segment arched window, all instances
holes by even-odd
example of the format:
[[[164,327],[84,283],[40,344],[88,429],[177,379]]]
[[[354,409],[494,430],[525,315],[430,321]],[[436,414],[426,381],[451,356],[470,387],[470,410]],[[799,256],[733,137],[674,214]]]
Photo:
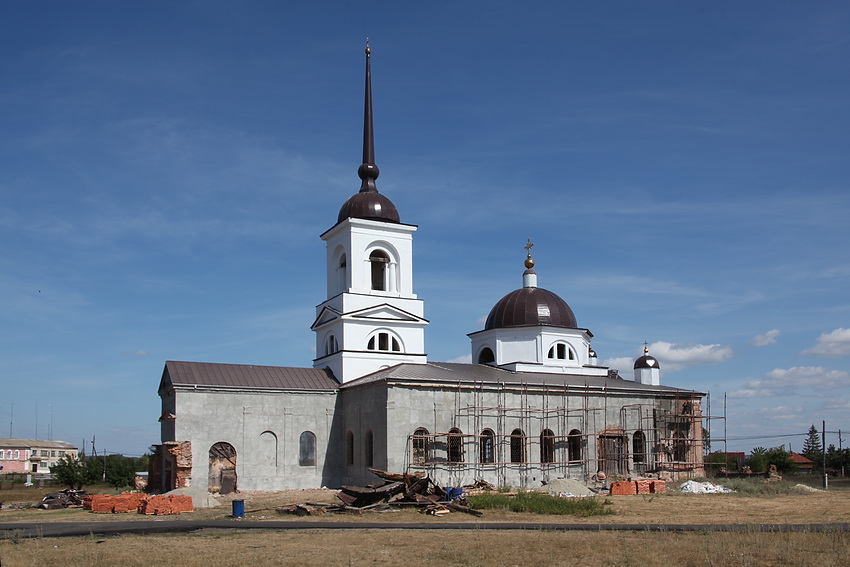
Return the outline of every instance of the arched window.
[[[340,257],[337,269],[337,285],[339,291],[344,291],[347,287],[347,258],[344,252]]]
[[[316,438],[315,434],[309,431],[305,431],[301,433],[299,443],[299,466],[316,466]]]
[[[570,462],[577,462],[582,460],[582,435],[581,431],[577,429],[574,429],[569,432],[568,439],[568,458]]]
[[[346,434],[346,463],[350,466],[354,465],[354,437],[353,432],[349,430]]]
[[[642,431],[638,430],[633,434],[633,463],[643,463],[645,460],[646,449],[645,436]]]
[[[370,337],[367,343],[367,350],[373,351],[392,352],[402,352],[399,339],[395,336],[387,332],[379,332]]]
[[[495,362],[494,352],[488,347],[484,347],[479,354],[478,360],[478,364],[486,364]]]
[[[365,437],[364,448],[365,466],[369,467],[373,466],[374,455],[373,438],[373,433],[371,430],[367,430]]]
[[[449,431],[447,441],[447,461],[450,463],[462,463],[464,458],[463,453],[463,439],[461,430],[457,428],[451,428]]]
[[[566,343],[558,342],[560,343],[553,344],[548,351],[547,358],[555,360],[575,360],[575,356],[573,351]]]
[[[386,291],[388,288],[388,265],[390,261],[389,257],[383,250],[376,250],[371,253],[369,258],[371,269],[371,289],[378,291]]]
[[[428,437],[429,433],[427,429],[423,428],[417,428],[414,432],[412,440],[412,464],[417,465],[424,465],[428,460]]]
[[[525,448],[525,433],[520,429],[514,429],[510,436],[510,443],[511,463],[522,463],[526,461]]]
[[[19,458],[20,460],[20,450],[15,450],[14,453],[14,459],[18,460]]]
[[[339,350],[337,341],[334,335],[330,334],[327,338],[325,342],[325,348],[324,355],[327,356],[336,352]]]
[[[484,429],[481,433],[479,443],[480,441],[480,452],[479,461],[482,463],[495,463],[495,435],[493,431],[489,429]]]
[[[541,463],[555,463],[555,440],[554,433],[549,429],[545,429],[541,432],[540,439],[540,459]]]

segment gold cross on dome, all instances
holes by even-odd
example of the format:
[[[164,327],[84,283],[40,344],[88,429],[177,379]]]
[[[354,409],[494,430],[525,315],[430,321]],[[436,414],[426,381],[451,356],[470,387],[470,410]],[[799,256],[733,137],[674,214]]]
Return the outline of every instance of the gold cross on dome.
[[[523,248],[527,250],[527,253],[530,257],[530,251],[531,249],[534,245],[529,238],[526,245]]]

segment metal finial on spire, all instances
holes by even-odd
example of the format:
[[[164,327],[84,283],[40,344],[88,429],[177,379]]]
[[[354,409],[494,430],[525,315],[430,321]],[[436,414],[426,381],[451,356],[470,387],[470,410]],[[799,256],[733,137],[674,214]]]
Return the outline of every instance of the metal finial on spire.
[[[648,355],[648,345],[647,341],[644,341],[644,355]]]
[[[372,105],[371,72],[371,49],[367,37],[365,50],[366,58],[366,69],[364,115],[363,152],[363,161],[358,171],[358,175],[362,181],[360,192],[377,192],[376,181],[379,175],[379,169],[375,163],[374,140]]]
[[[533,268],[534,264],[534,260],[532,258],[531,253],[531,249],[534,245],[529,238],[526,245],[523,247],[527,252],[527,257],[525,261],[525,267],[529,269]]]

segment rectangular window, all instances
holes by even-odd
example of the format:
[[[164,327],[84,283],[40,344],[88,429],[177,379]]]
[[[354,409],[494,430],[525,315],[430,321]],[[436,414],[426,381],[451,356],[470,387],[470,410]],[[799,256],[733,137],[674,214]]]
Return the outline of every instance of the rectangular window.
[[[50,455],[52,457],[56,457],[56,452],[57,451],[53,450]]]
[[[65,451],[61,450],[58,453],[59,457],[64,457],[65,455]]]
[[[40,454],[43,457],[47,457],[48,455],[48,451],[46,450],[42,450],[41,449]]]

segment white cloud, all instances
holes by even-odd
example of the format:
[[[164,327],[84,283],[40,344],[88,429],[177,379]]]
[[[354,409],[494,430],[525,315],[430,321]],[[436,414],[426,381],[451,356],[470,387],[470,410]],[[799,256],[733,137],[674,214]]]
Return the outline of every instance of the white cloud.
[[[787,369],[775,369],[767,373],[763,380],[753,381],[746,384],[747,388],[761,390],[763,395],[771,395],[775,389],[811,388],[813,387],[830,389],[850,386],[850,372],[815,366],[795,367]]]
[[[763,347],[772,344],[776,344],[776,339],[780,334],[780,330],[773,329],[764,334],[758,335],[751,339],[750,344],[756,347]]]
[[[821,334],[817,339],[814,347],[803,351],[802,355],[813,356],[838,357],[843,357],[850,356],[850,329],[846,328],[840,328],[831,332]]]
[[[729,392],[728,396],[731,398],[749,398],[764,397],[769,394],[766,394],[764,390],[752,389],[744,389],[740,390]]]
[[[445,362],[454,363],[460,363],[469,364],[472,362],[471,358],[471,354],[466,354],[447,361]]]
[[[120,354],[131,356],[144,357],[146,357],[150,355],[149,351],[144,350],[136,350],[132,351],[125,351]]]
[[[633,369],[635,358],[627,357],[616,357],[601,361],[601,365],[614,369],[620,370],[622,374]]]
[[[734,353],[730,346],[717,344],[705,345],[695,344],[681,345],[662,341],[649,345],[649,351],[651,355],[659,360],[662,372],[667,371],[676,371],[692,366],[717,363],[730,359]]]

